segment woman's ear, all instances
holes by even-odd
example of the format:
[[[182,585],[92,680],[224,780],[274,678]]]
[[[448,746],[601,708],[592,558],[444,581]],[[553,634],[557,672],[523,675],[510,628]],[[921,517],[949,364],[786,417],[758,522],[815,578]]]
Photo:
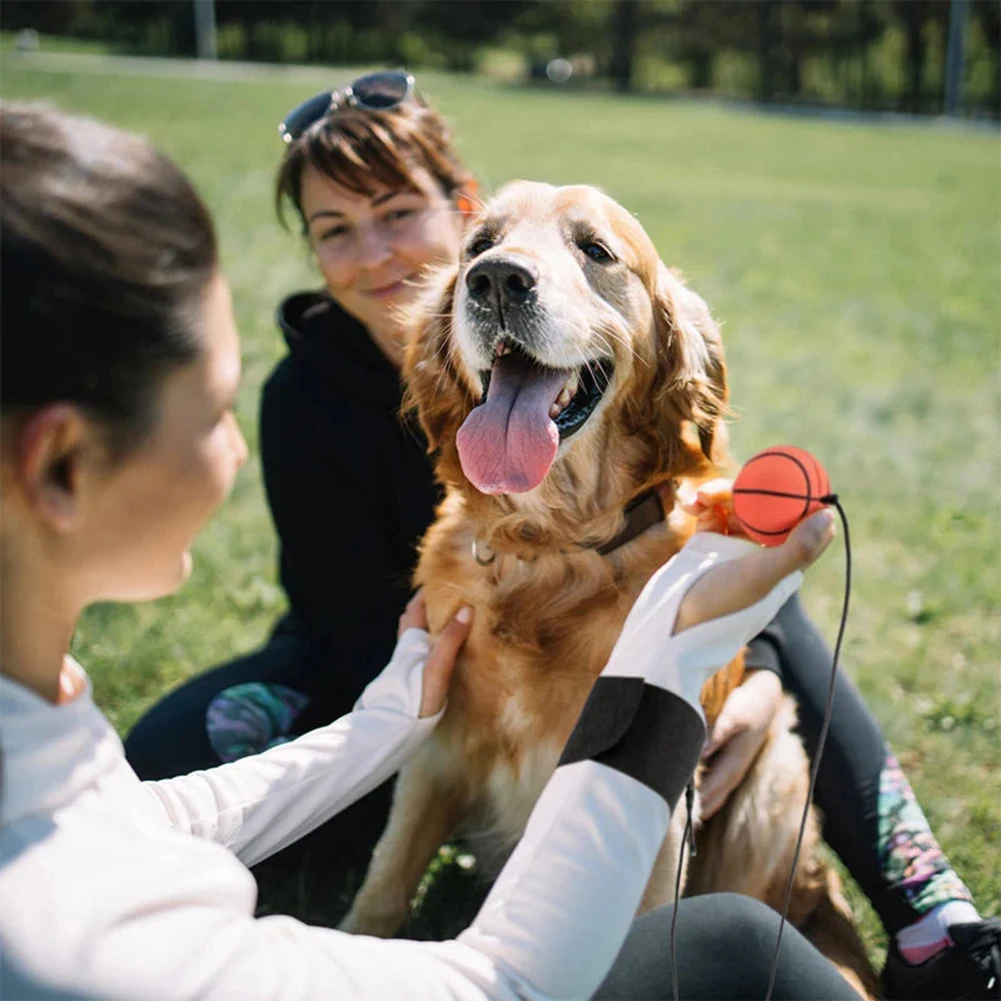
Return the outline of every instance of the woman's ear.
[[[456,205],[466,222],[479,211],[482,204],[481,200],[477,197],[478,185],[475,180],[470,180],[462,186],[454,197]]]
[[[10,484],[43,522],[56,532],[65,532],[74,527],[81,513],[81,489],[84,461],[92,445],[95,432],[92,425],[76,406],[69,404],[51,404],[22,421],[13,431],[6,472],[14,480]]]

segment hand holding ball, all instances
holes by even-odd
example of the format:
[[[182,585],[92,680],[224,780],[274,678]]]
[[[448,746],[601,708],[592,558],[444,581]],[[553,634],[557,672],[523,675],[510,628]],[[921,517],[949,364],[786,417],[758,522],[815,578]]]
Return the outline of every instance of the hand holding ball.
[[[779,546],[801,521],[834,500],[826,471],[810,453],[793,446],[778,446],[759,452],[744,465],[733,484],[733,511],[749,538],[766,546]]]

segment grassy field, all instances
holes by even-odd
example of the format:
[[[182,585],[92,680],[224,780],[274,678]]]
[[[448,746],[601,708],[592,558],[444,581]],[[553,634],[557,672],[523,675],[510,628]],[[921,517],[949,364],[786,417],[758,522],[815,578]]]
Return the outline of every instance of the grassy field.
[[[1001,191],[997,134],[938,126],[851,124],[765,116],[688,103],[577,95],[499,87],[470,79],[429,75],[422,87],[452,121],[469,162],[488,191],[515,177],[600,184],[639,216],[667,262],[681,269],[723,322],[737,419],[731,433],[738,456],[785,440],[810,449],[824,461],[851,519],[857,577],[843,663],[859,684],[903,763],[938,836],[985,914],[1001,914],[1001,607],[999,363],[1001,359]],[[318,70],[314,82],[194,80],[40,71],[8,56],[1,72],[5,98],[40,98],[143,132],[188,168],[216,214],[245,346],[246,374],[237,414],[254,449],[259,388],[284,347],[271,318],[281,295],[317,281],[298,239],[279,230],[271,209],[271,179],[281,151],[275,126],[287,109],[331,78]],[[284,604],[275,580],[275,544],[255,460],[241,474],[233,497],[197,543],[195,575],[179,596],[143,607],[100,607],[87,613],[73,647],[94,678],[97,698],[122,733],[168,686],[260,643]],[[834,554],[810,577],[804,598],[827,635],[833,637],[840,606],[842,559]],[[873,951],[882,943],[877,921],[867,911],[863,927]]]

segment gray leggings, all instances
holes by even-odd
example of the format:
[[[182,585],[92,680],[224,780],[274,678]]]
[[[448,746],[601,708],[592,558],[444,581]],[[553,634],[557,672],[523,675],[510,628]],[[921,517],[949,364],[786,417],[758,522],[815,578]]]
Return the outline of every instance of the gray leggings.
[[[677,975],[680,998],[725,1001],[732,999],[764,999],[780,916],[761,902],[738,894],[718,893],[683,899],[678,906],[677,941]],[[603,1001],[642,1001],[673,998],[673,979],[671,973],[670,934],[673,907],[664,907],[636,920],[610,973],[594,997]],[[794,928],[785,926],[773,999],[858,1001],[858,996],[825,957]]]

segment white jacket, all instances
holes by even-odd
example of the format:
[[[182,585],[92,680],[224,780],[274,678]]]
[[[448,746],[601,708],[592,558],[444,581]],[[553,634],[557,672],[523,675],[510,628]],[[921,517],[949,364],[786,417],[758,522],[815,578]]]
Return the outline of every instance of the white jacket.
[[[560,766],[546,787],[521,841],[472,926],[454,941],[439,943],[371,939],[308,925],[286,916],[253,917],[257,888],[247,868],[318,826],[394,773],[437,722],[417,719],[427,635],[415,629],[405,633],[387,669],[370,684],[351,715],[265,753],[184,777],[141,783],[124,758],[121,741],[91,699],[90,687],[69,703],[54,706],[13,681],[0,677],[0,747],[4,753],[0,805],[0,997],[81,997],[226,1001],[312,1001],[316,999],[513,999],[586,998],[599,986],[624,939],[671,814],[700,753],[705,725],[685,693],[661,689],[662,725],[686,733],[666,795],[629,773],[629,766],[578,760]],[[683,589],[717,557],[704,544],[669,564],[667,582],[681,582],[655,599],[663,624],[651,627],[650,602],[644,607],[647,622],[622,639],[661,648],[660,671],[706,648],[719,666],[767,622],[795,586],[792,582],[749,611],[668,639]]]

